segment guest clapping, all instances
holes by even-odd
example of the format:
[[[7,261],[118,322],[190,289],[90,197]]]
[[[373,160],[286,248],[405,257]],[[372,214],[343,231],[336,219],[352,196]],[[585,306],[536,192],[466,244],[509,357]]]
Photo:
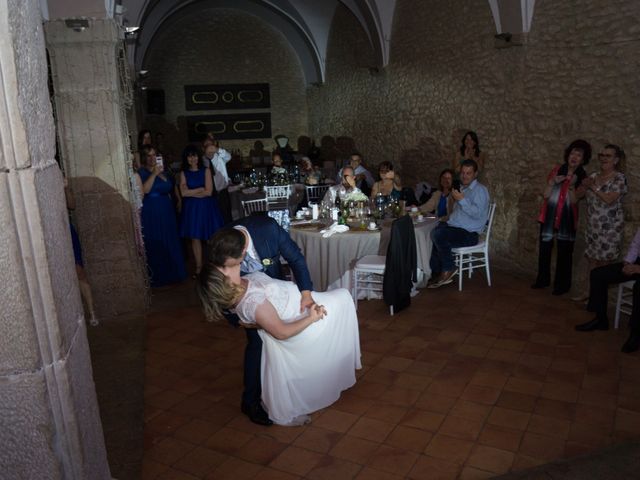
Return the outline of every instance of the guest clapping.
[[[589,143],[583,140],[574,140],[564,151],[564,163],[553,168],[547,178],[547,184],[543,195],[545,199],[538,218],[540,224],[539,257],[537,278],[532,288],[544,288],[550,285],[550,266],[554,238],[558,247],[553,295],[562,295],[570,290],[572,277],[572,258],[578,219],[578,215],[576,190],[580,187],[586,176],[583,166],[589,162],[591,155],[591,147]]]
[[[446,220],[451,209],[453,200],[450,194],[452,189],[453,181],[455,173],[452,169],[444,169],[441,173],[439,179],[439,186],[428,201],[420,207],[420,211],[424,213],[430,213],[435,211],[437,217]]]
[[[619,170],[620,162],[624,161],[625,155],[623,150],[617,145],[607,144],[598,155],[600,166],[599,172],[592,174],[582,182],[583,189],[586,193],[587,213],[586,247],[585,254],[588,260],[589,273],[594,268],[616,261],[620,257],[624,225],[624,215],[622,203],[623,198],[627,191],[627,183],[625,175]],[[573,299],[577,301],[583,301],[588,298],[588,294]]]
[[[152,145],[147,145],[142,148],[141,153],[142,168],[137,173],[137,180],[140,190],[144,195],[141,213],[141,219],[149,277],[152,288],[183,281],[187,277],[177,228],[175,212],[171,195],[173,188],[173,181],[163,173],[163,167],[160,159],[156,160],[156,150]]]
[[[180,224],[180,237],[190,238],[196,266],[196,275],[200,273],[202,266],[202,242],[207,240],[225,223],[218,207],[216,199],[212,197],[213,187],[212,179],[204,165],[197,148],[193,146],[187,146],[183,153],[183,166],[180,181],[180,192],[183,198],[183,205]]]

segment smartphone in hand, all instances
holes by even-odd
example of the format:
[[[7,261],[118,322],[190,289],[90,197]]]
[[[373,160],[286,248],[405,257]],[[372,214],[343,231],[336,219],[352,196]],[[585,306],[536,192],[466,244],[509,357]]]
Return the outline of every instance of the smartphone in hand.
[[[455,190],[460,191],[461,189],[461,184],[459,179],[454,179],[452,183],[452,189]]]
[[[156,164],[162,172],[163,168],[164,170],[163,158],[161,155],[156,155],[155,160],[156,160]]]

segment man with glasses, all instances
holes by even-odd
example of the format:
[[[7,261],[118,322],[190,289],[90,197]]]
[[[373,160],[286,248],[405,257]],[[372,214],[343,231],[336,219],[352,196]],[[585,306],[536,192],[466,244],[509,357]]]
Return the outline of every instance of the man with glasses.
[[[342,200],[349,194],[362,191],[356,187],[356,179],[354,170],[351,166],[347,166],[342,169],[341,183],[330,187],[325,194],[321,202],[321,209],[334,207],[337,196]]]

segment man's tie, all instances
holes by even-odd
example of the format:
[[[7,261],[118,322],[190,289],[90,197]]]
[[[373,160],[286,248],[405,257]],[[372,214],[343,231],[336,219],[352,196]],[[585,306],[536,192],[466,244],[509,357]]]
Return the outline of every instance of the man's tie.
[[[247,253],[244,258],[241,264],[241,272],[246,273],[252,273],[258,271],[262,271],[263,268],[261,263],[252,256]]]

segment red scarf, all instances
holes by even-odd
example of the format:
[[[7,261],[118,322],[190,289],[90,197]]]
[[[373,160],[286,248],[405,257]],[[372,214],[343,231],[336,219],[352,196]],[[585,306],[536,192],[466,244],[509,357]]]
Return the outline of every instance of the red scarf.
[[[573,176],[567,175],[562,184],[558,200],[554,221],[554,230],[558,230],[560,226],[563,209],[569,190]],[[544,199],[544,201],[539,214],[538,219],[539,223],[544,223],[546,218],[548,206],[548,199]],[[578,214],[578,210],[576,204],[570,204],[573,211],[573,218],[574,222],[573,229],[577,230]],[[547,178],[547,184],[551,179],[556,177],[561,166],[556,166],[550,173]]]

